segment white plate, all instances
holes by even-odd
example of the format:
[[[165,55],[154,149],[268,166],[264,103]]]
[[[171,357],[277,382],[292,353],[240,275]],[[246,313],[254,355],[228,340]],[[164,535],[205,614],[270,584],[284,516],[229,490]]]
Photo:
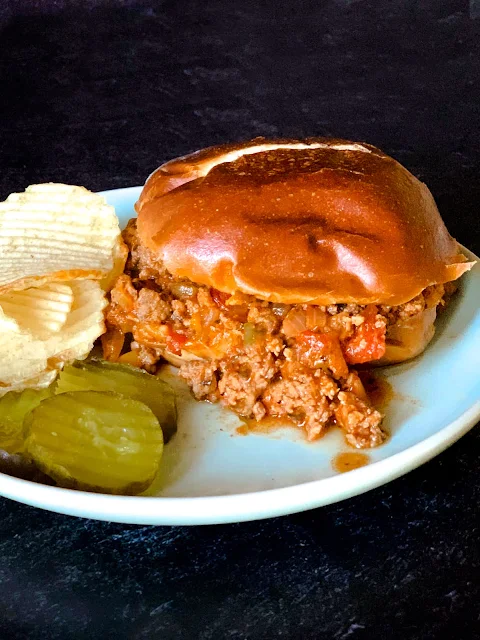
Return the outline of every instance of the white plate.
[[[332,458],[341,451],[348,451],[338,430],[332,429],[326,437],[313,444],[307,444],[300,433],[292,429],[267,435],[239,435],[236,430],[240,423],[234,415],[218,407],[193,401],[180,384],[179,431],[165,450],[163,474],[155,483],[155,496],[127,497],[78,492],[37,484],[0,474],[0,495],[28,504],[66,514],[126,523],[180,525],[224,523],[259,519],[311,509],[345,499],[381,485],[417,467],[441,452],[463,435],[475,424],[480,415],[480,270],[478,266],[462,279],[462,288],[437,326],[437,334],[427,351],[413,362],[385,369],[384,374],[396,392],[388,407],[386,424],[391,436],[383,446],[368,452],[370,465],[340,475],[332,468]],[[106,192],[107,199],[115,207],[122,225],[133,215],[133,205],[141,188],[130,188]],[[178,384],[174,374],[170,374],[173,381]]]

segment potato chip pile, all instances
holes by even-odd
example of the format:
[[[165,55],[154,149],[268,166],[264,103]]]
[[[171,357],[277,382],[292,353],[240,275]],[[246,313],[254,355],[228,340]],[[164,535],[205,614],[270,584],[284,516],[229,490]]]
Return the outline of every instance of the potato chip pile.
[[[30,186],[24,193],[10,195],[5,202],[0,203],[0,394],[29,387],[40,388],[50,385],[65,362],[85,358],[91,350],[95,341],[105,330],[103,310],[107,304],[105,292],[118,274],[123,271],[127,250],[121,239],[118,221],[113,208],[107,204],[104,198],[81,187],[50,183]]]

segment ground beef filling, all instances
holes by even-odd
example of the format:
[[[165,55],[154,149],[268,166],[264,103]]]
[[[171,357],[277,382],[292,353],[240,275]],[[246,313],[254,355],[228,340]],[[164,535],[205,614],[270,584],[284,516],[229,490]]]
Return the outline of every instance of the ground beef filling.
[[[267,416],[285,417],[304,428],[310,441],[320,437],[329,425],[336,424],[343,428],[348,443],[358,448],[375,447],[386,439],[381,426],[382,416],[371,404],[354,366],[380,358],[385,350],[385,337],[388,326],[403,318],[422,312],[430,302],[428,298],[434,296],[436,305],[442,297],[444,288],[431,287],[409,303],[398,307],[346,304],[324,306],[288,305],[267,302],[244,294],[230,295],[174,277],[166,271],[163,264],[138,242],[135,221],[131,221],[123,234],[130,251],[125,271],[111,292],[111,301],[107,311],[107,332],[102,340],[106,359],[130,361],[153,373],[164,356],[181,358],[180,376],[186,380],[197,399],[221,403],[242,416],[259,420]]]

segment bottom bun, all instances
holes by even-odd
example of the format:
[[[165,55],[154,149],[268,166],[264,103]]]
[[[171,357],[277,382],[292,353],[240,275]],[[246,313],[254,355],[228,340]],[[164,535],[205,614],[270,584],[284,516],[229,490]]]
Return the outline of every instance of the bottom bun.
[[[433,337],[435,332],[436,307],[428,309],[405,320],[401,321],[390,327],[387,332],[386,349],[385,355],[375,364],[380,366],[385,365],[396,364],[414,358],[423,352]]]

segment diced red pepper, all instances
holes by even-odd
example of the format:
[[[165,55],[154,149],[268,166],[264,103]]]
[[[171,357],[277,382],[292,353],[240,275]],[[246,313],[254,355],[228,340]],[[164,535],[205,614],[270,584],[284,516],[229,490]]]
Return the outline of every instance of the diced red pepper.
[[[212,299],[221,309],[226,309],[226,302],[231,296],[230,294],[220,291],[214,288],[210,288],[210,294]]]
[[[379,359],[385,354],[386,345],[385,340],[386,329],[384,325],[376,327],[376,320],[377,308],[374,304],[366,307],[364,314],[364,322],[356,328],[354,336],[343,345],[343,349],[346,361],[350,364],[357,364],[364,363]]]
[[[211,287],[210,292],[212,299],[218,307],[232,319],[243,323],[247,321],[248,315],[248,307],[245,305],[227,305],[226,302],[231,296],[230,294],[222,292]]]
[[[181,355],[181,351],[185,344],[189,340],[187,336],[179,333],[170,328],[169,330],[169,334],[166,339],[167,347],[168,351],[177,355]]]
[[[348,368],[342,353],[339,340],[336,333],[320,333],[308,330],[301,333],[297,338],[297,344],[300,348],[299,358],[311,367],[318,357],[324,357],[327,365],[337,378],[348,376]]]

